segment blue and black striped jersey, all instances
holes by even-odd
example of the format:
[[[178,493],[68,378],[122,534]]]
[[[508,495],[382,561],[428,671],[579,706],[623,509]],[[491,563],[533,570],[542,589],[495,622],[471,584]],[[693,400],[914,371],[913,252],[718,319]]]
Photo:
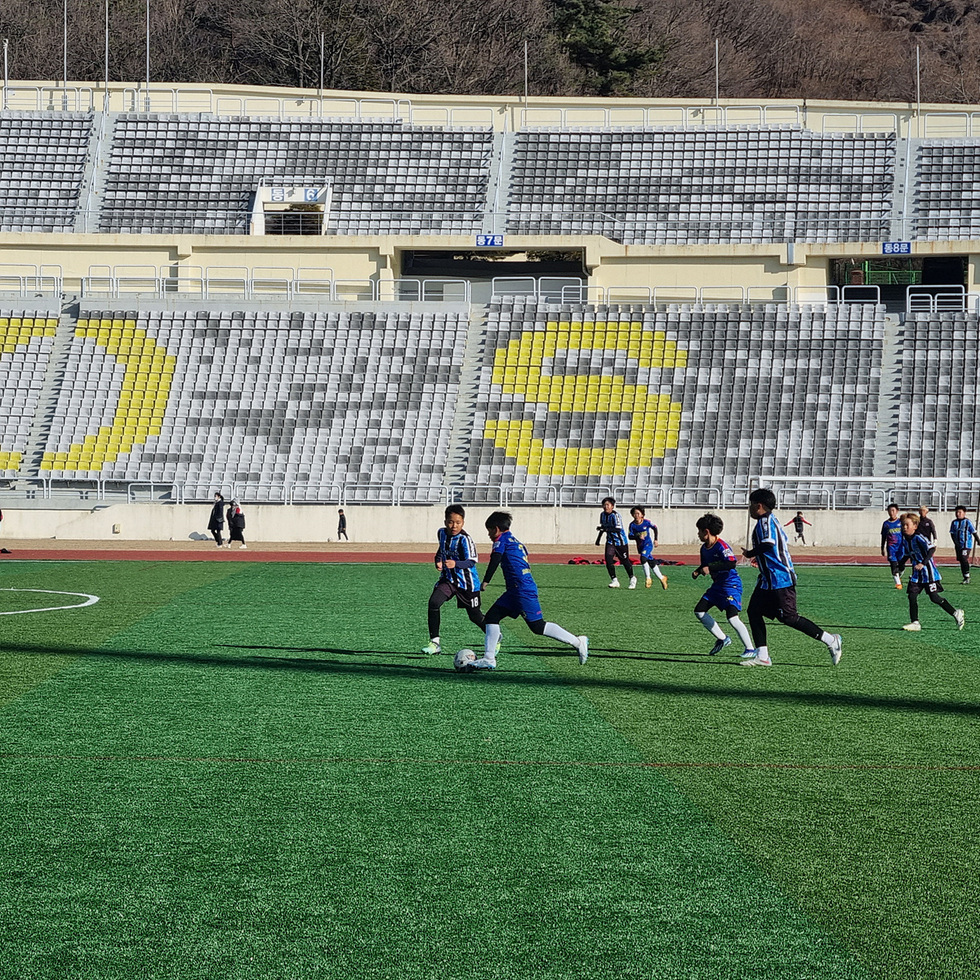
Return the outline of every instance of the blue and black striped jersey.
[[[925,584],[941,581],[941,576],[933,558],[935,550],[935,544],[921,534],[917,533],[913,535],[905,537],[907,552],[913,564],[913,568],[910,583]],[[923,569],[915,569],[916,564],[923,564]]]
[[[618,512],[614,511],[608,513],[601,511],[599,519],[600,522],[599,527],[606,535],[606,543],[617,546],[628,547],[628,541],[622,520]]]
[[[439,545],[435,558],[438,562],[452,560],[455,564],[455,568],[442,570],[440,580],[445,581],[456,588],[472,592],[480,591],[480,580],[476,565],[478,557],[477,549],[470,535],[464,531],[452,536],[445,528],[440,528],[438,532]]]
[[[967,550],[971,548],[975,539],[980,543],[980,537],[977,536],[977,532],[971,521],[967,518],[954,519],[950,527],[950,534],[955,547],[959,550]]]
[[[752,535],[754,556],[758,564],[760,575],[757,587],[763,589],[778,589],[795,587],[797,580],[793,564],[789,552],[788,539],[779,521],[772,512],[758,519]]]

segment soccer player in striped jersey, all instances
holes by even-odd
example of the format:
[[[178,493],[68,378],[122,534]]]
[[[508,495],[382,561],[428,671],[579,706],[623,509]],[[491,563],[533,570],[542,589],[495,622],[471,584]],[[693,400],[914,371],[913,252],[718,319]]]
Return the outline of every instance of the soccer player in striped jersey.
[[[668,580],[660,570],[659,563],[654,557],[654,551],[658,542],[658,530],[656,525],[645,517],[645,508],[639,505],[635,505],[630,512],[633,519],[628,528],[628,537],[636,542],[639,562],[645,572],[646,584],[647,589],[652,586],[651,571],[659,580],[662,588],[666,590],[668,586]]]
[[[615,509],[615,498],[607,497],[602,500],[602,511],[599,518],[597,545],[602,536],[606,535],[605,552],[605,563],[610,579],[609,588],[620,588],[615,569],[615,562],[617,557],[629,577],[629,589],[636,589],[637,582],[629,555],[628,540],[621,517]]]
[[[922,630],[918,617],[918,597],[921,592],[926,592],[930,600],[955,619],[958,629],[963,630],[965,615],[963,609],[954,609],[940,594],[943,590],[941,583],[941,576],[934,560],[935,543],[920,532],[921,520],[920,515],[913,513],[907,513],[902,516],[902,523],[908,555],[913,567],[907,590],[910,614],[910,621],[903,630],[916,632]]]
[[[950,527],[950,533],[963,578],[962,584],[970,584],[970,556],[974,541],[980,544],[980,536],[972,523],[966,515],[966,508],[958,505],[955,509],[955,517]]]
[[[742,666],[771,666],[765,619],[775,619],[825,644],[835,667],[840,661],[842,649],[841,635],[833,635],[797,613],[796,586],[797,578],[789,552],[788,540],[780,522],[773,513],[776,503],[775,495],[769,488],[758,488],[749,495],[749,514],[756,522],[752,537],[752,549],[743,549],[743,556],[758,562],[759,578],[748,607],[749,623],[756,649],[756,657],[740,661]]]
[[[441,651],[440,624],[440,607],[451,598],[456,598],[458,608],[465,609],[471,621],[485,632],[484,618],[480,608],[481,590],[480,578],[476,567],[478,556],[476,547],[470,535],[463,530],[465,515],[465,509],[460,504],[450,504],[445,511],[445,524],[438,532],[438,549],[433,560],[440,576],[428,601],[428,624],[430,641],[420,652],[438,655]]]
[[[881,555],[888,559],[895,584],[896,589],[902,589],[901,575],[905,568],[908,560],[899,509],[898,505],[893,502],[887,507],[888,519],[882,523],[881,534]]]

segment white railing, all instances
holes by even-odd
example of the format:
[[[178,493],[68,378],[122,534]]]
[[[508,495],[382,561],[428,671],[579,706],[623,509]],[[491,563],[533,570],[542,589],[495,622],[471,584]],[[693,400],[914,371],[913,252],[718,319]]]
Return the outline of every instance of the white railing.
[[[980,295],[967,292],[964,286],[957,284],[924,286],[909,286],[906,290],[906,312],[910,314],[916,313],[965,312],[975,313],[980,312]]]
[[[90,266],[88,274],[80,279],[81,297],[116,299],[132,294],[148,295],[156,299],[178,296],[194,299],[248,299],[281,298],[285,300],[316,298],[334,302],[436,302],[469,304],[471,300],[471,283],[462,279],[336,279],[331,268],[317,270],[285,268],[210,267],[188,266],[175,276],[153,266]],[[6,267],[0,266],[0,290],[8,279],[14,286],[37,280],[29,277],[6,274]],[[57,282],[59,296],[63,284],[60,277]],[[310,273],[319,273],[322,278],[312,278]]]
[[[21,298],[35,297],[39,294],[45,297],[61,298],[63,290],[63,270],[61,266],[48,265],[6,264],[0,266],[0,292],[17,294]]]
[[[284,505],[309,504],[400,506],[409,504],[443,506],[452,501],[504,508],[516,506],[597,507],[604,496],[661,510],[712,507],[722,509],[745,509],[751,490],[764,485],[774,489],[783,508],[798,506],[832,511],[846,509],[883,509],[894,499],[903,507],[926,504],[945,513],[961,503],[972,509],[980,504],[980,478],[917,479],[896,477],[755,476],[746,487],[678,487],[610,482],[602,484],[545,484],[521,486],[502,484],[417,484],[314,482],[310,481],[223,482],[119,481],[65,471],[50,471],[38,479],[43,500],[69,496],[103,500],[120,496],[132,504],[144,498],[160,503],[209,502],[217,490],[229,498]],[[18,472],[20,481],[30,479]]]

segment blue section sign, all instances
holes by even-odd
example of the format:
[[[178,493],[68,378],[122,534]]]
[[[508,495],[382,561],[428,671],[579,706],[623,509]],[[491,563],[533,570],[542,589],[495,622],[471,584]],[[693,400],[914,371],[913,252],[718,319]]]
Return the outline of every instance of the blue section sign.
[[[504,243],[504,235],[499,235],[482,234],[476,236],[476,247],[502,247]]]
[[[884,242],[882,245],[882,254],[889,255],[911,254],[911,242]]]

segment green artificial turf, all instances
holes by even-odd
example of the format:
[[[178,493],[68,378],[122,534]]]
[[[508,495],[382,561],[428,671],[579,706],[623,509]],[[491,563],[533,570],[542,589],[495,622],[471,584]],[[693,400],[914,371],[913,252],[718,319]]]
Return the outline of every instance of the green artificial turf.
[[[98,594],[101,602],[84,609],[0,617],[0,978],[173,978],[332,977],[381,978],[961,978],[977,974],[980,786],[980,607],[968,589],[950,585],[947,596],[967,610],[967,630],[924,602],[921,634],[904,634],[908,606],[885,569],[805,568],[798,591],[801,612],[845,636],[844,659],[834,670],[824,646],[777,625],[771,629],[772,669],[739,668],[737,639],[723,656],[708,657],[711,639],[690,612],[702,590],[685,568],[670,568],[670,590],[609,591],[601,568],[537,567],[546,617],[592,637],[590,661],[514,622],[506,623],[499,670],[463,676],[452,671],[451,653],[482,638],[460,610],[443,607],[443,656],[422,656],[429,567],[206,563],[4,563],[0,567],[0,612],[52,604],[51,597],[9,589],[50,589]]]

